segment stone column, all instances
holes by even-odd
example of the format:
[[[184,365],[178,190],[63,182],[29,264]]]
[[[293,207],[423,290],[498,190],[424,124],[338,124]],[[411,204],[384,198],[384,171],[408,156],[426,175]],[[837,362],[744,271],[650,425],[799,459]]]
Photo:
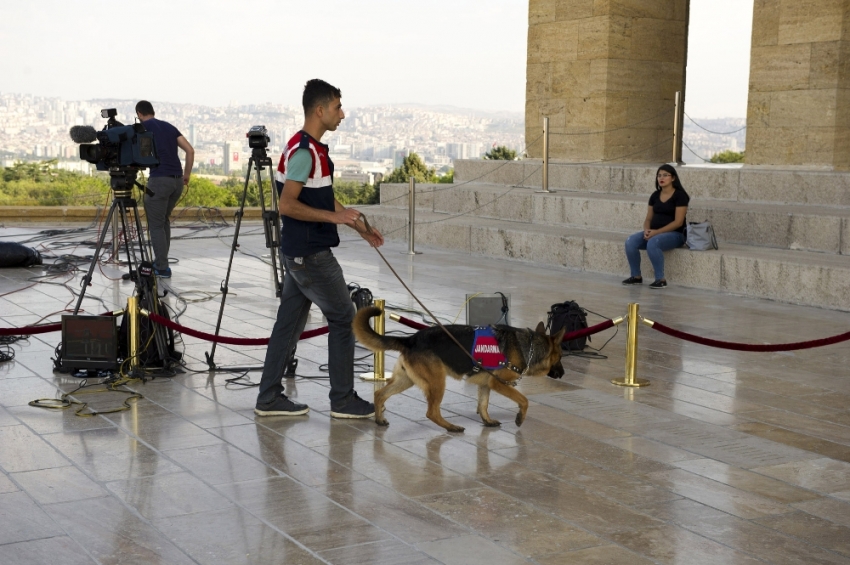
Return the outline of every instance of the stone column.
[[[798,166],[809,168],[846,169],[850,166],[850,74],[850,0],[755,0],[747,123],[745,162],[753,165]]]
[[[542,157],[542,117],[550,117],[550,158],[576,162],[610,160],[622,162],[670,161],[672,157],[673,113],[675,91],[684,90],[687,31],[688,0],[529,0],[529,18],[526,105],[526,140],[530,157]],[[558,135],[613,130],[603,134],[581,135]]]

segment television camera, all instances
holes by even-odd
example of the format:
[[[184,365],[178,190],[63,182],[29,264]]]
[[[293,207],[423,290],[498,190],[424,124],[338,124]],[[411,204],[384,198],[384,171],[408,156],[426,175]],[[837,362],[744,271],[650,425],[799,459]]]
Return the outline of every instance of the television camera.
[[[101,110],[101,117],[109,120],[100,132],[89,126],[73,126],[70,131],[71,140],[79,144],[79,158],[95,165],[98,171],[110,171],[110,184],[113,190],[128,190],[133,186],[138,170],[146,168],[154,168],[160,165],[153,133],[147,131],[142,123],[126,125],[116,121],[117,110],[112,108]]]

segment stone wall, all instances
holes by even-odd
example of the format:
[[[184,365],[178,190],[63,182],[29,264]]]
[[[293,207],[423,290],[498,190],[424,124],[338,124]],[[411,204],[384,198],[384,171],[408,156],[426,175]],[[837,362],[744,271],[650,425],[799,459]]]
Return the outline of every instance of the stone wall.
[[[755,0],[754,12],[747,129],[746,162],[755,165],[789,165],[846,169],[850,166],[850,43],[848,24],[850,17],[850,0]]]
[[[574,162],[605,160],[624,162],[666,161],[672,158],[673,111],[675,92],[683,90],[686,53],[688,0],[619,0],[613,3],[594,0],[529,0],[529,11],[526,108],[526,138],[530,157],[542,157],[542,117],[550,118],[550,156]],[[603,130],[615,130],[600,134],[589,133]]]

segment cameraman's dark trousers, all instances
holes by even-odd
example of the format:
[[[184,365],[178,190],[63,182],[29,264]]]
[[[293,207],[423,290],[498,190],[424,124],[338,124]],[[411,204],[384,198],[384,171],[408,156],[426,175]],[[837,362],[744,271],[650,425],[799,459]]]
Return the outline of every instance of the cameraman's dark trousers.
[[[144,201],[145,211],[149,228],[150,238],[154,253],[154,266],[158,271],[163,271],[169,268],[168,257],[170,246],[170,222],[169,218],[182,194],[184,186],[182,176],[177,177],[169,176],[150,177],[147,184],[147,193]]]

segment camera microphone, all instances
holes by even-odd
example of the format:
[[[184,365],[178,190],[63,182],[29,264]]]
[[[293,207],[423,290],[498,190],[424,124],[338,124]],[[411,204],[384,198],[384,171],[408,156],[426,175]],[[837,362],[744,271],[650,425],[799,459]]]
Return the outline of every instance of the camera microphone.
[[[91,143],[97,141],[97,132],[94,127],[85,125],[80,126],[72,126],[69,133],[72,141],[79,144],[86,143]]]

